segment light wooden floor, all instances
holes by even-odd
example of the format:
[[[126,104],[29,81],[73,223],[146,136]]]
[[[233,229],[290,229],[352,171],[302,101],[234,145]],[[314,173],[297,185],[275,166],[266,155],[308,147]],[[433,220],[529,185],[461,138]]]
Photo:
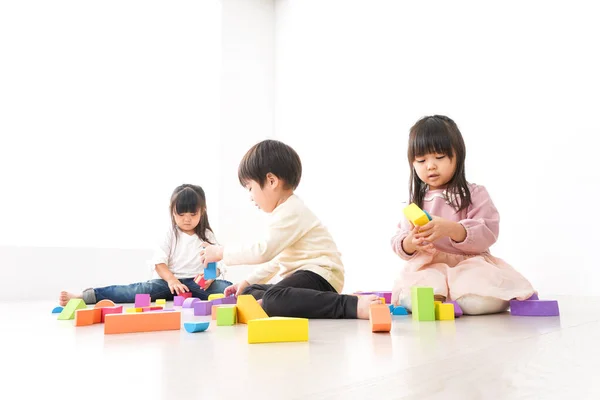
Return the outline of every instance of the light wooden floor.
[[[213,325],[205,333],[189,334],[184,330],[178,331],[104,336],[102,325],[75,328],[72,321],[59,321],[50,313],[54,303],[0,303],[1,327],[0,355],[3,368],[0,377],[0,399],[18,398],[107,399],[382,399],[600,399],[600,298],[559,297],[562,317],[513,317],[508,314],[461,318],[453,322],[414,323],[408,317],[395,317],[391,334],[372,334],[367,321],[347,320],[314,320],[310,322],[310,342],[304,343],[247,345],[246,326],[220,327]],[[186,309],[183,320],[201,320]]]

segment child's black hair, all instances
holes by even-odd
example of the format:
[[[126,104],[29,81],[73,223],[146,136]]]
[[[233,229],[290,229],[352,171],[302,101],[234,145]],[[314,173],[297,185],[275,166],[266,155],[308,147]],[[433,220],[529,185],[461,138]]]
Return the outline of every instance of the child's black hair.
[[[194,229],[195,232],[202,241],[214,244],[206,237],[206,231],[209,230],[212,232],[209,222],[206,207],[206,197],[204,191],[200,186],[189,184],[184,184],[177,187],[172,193],[170,205],[170,213],[173,230],[178,239],[178,231],[174,216],[175,213],[179,214],[200,212],[201,216],[198,224]]]
[[[258,143],[248,150],[240,162],[238,170],[238,177],[241,185],[246,186],[250,180],[256,181],[262,189],[266,181],[266,174],[271,173],[284,181],[287,187],[293,190],[299,185],[302,173],[302,166],[300,158],[294,149],[287,145],[277,140],[265,140]]]

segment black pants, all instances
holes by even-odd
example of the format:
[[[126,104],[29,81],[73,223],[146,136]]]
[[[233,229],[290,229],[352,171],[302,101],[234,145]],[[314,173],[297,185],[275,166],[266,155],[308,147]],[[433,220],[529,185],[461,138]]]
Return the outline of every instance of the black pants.
[[[259,284],[251,285],[244,290],[242,294],[251,294],[258,300],[263,299],[262,307],[269,316],[275,316],[330,319],[357,319],[357,307],[358,297],[350,295],[341,295],[323,278],[319,275],[310,271],[300,270],[285,278],[276,284]]]

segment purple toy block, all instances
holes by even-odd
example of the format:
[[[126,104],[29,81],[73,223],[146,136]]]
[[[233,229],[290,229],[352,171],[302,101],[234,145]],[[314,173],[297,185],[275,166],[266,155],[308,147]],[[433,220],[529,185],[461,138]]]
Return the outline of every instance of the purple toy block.
[[[511,315],[520,316],[559,316],[559,311],[558,302],[555,300],[526,300],[526,301],[510,300],[510,307]]]
[[[223,304],[223,298],[217,298],[219,299],[215,299],[211,300],[213,305],[219,305]]]
[[[357,292],[354,294],[363,295],[376,295],[379,297],[383,297],[385,300],[386,304],[390,304],[391,300],[392,292],[386,291],[375,291],[373,292]]]
[[[237,304],[237,297],[233,296],[228,296],[230,297],[225,297],[220,299],[222,304],[234,305]]]
[[[194,315],[197,316],[206,316],[211,315],[213,301],[198,301],[193,304],[194,311]]]
[[[185,299],[183,296],[174,296],[173,303],[174,306],[182,306]]]
[[[449,303],[454,305],[454,310],[455,318],[457,318],[463,315],[463,312],[461,308],[456,301],[450,300],[445,302],[445,303]]]
[[[150,295],[148,294],[136,294],[135,297],[135,308],[147,307],[150,306],[151,300]]]
[[[539,300],[538,294],[536,293],[534,293],[531,297],[527,299],[525,299],[529,301],[530,300]]]
[[[193,308],[193,304],[199,301],[200,301],[200,299],[192,297],[184,300],[182,307],[185,308]]]

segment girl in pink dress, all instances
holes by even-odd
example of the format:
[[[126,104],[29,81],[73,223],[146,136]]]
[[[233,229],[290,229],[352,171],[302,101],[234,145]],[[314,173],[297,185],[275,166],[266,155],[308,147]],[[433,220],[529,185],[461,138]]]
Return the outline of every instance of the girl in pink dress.
[[[432,220],[424,226],[414,226],[404,217],[391,243],[394,252],[407,262],[395,283],[392,295],[392,303],[411,309],[410,289],[414,286],[424,286],[433,287],[436,300],[455,300],[465,313],[473,315],[494,313],[506,311],[511,299],[525,300],[536,293],[529,281],[503,260],[490,255],[489,247],[497,241],[499,230],[499,214],[484,186],[468,183],[465,176],[465,145],[461,134],[455,122],[446,116],[435,115],[420,119],[410,130],[408,149],[408,159],[411,166],[410,201],[429,213]]]

